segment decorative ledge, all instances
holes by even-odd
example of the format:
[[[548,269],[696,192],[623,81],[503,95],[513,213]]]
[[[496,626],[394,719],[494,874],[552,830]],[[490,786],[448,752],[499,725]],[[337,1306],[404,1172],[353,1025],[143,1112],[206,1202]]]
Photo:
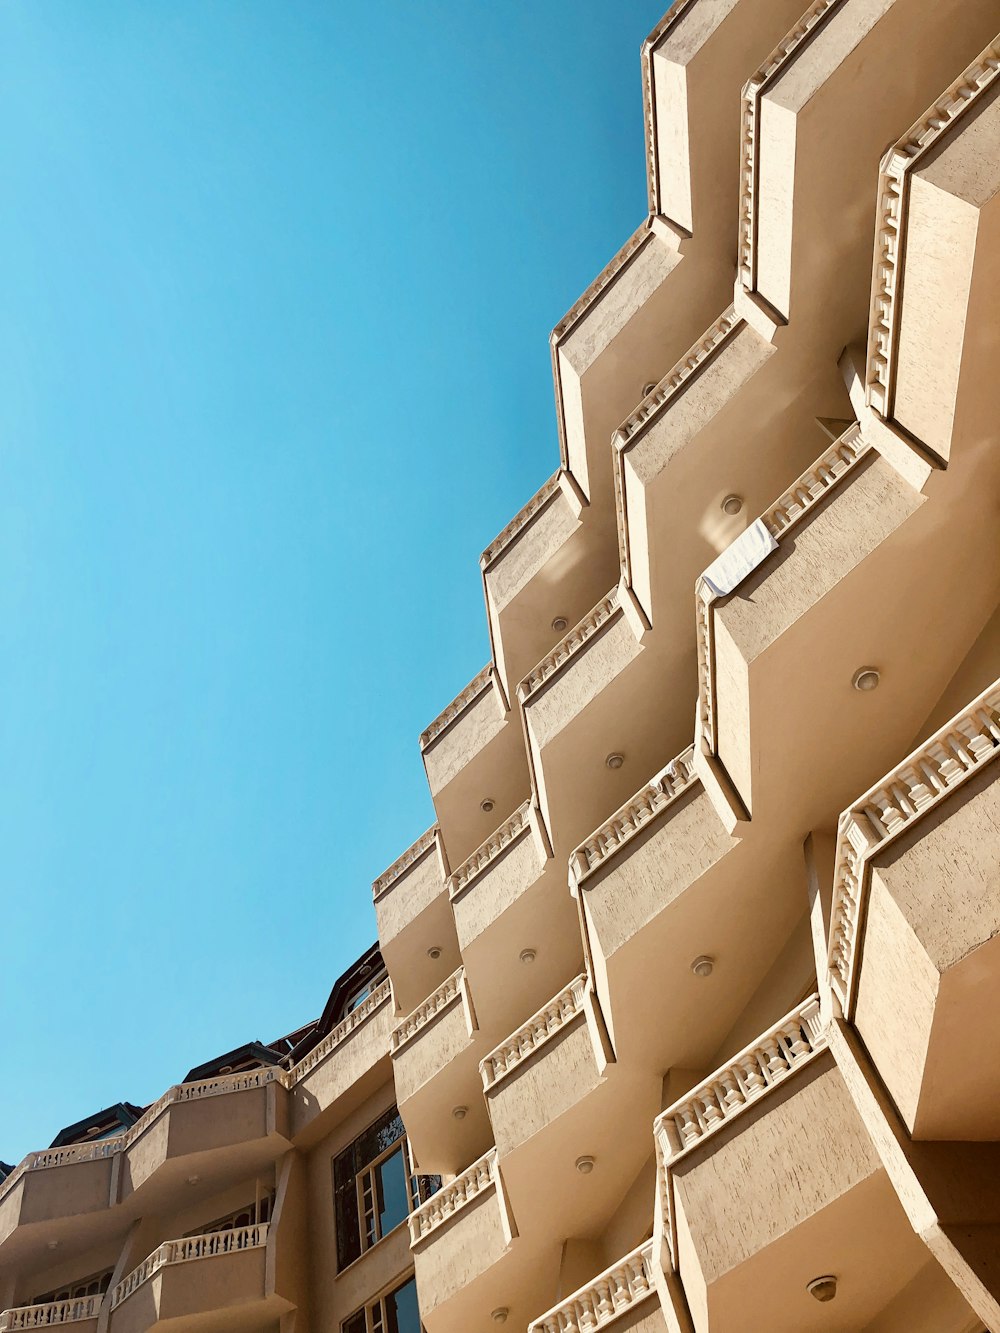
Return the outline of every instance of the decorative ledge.
[[[490,836],[448,879],[449,898],[453,902],[463,896],[479,875],[513,843],[531,829],[530,816],[531,802],[530,797],[515,811],[513,815]]]
[[[653,1249],[654,1241],[646,1242],[564,1301],[530,1324],[527,1333],[576,1333],[600,1329],[632,1310],[655,1292]]]
[[[570,858],[570,882],[577,890],[597,870],[620,853],[638,833],[697,782],[693,766],[693,745],[670,762],[648,783],[603,824],[583,843],[572,852]]]
[[[555,646],[518,685],[518,697],[524,705],[543,684],[558,672],[602,629],[621,611],[617,586],[573,628]]]
[[[833,491],[867,455],[871,447],[862,437],[859,425],[855,421],[758,520],[778,545],[799,525],[818,503]],[[698,703],[698,721],[702,749],[709,754],[717,753],[713,611],[718,595],[706,576],[702,574],[696,582],[696,633],[699,684]]]
[[[671,1170],[677,1161],[747,1110],[790,1075],[805,1065],[828,1046],[817,994],[804,1001],[748,1047],[657,1117],[653,1125],[658,1167],[658,1207],[675,1269],[677,1262],[672,1179]]]
[[[411,1248],[429,1235],[490,1188],[496,1186],[498,1180],[497,1149],[492,1147],[488,1152],[411,1213],[409,1217]]]
[[[743,321],[736,313],[734,305],[730,305],[647,396],[643,398],[636,409],[618,428],[613,437],[613,463],[620,564],[627,583],[631,586],[627,497],[624,474],[624,455],[650,426],[663,414],[693,376],[707,364],[710,360],[742,326]]]
[[[941,141],[996,82],[1000,71],[1000,38],[991,43],[934,104],[888,151],[880,163],[876,233],[867,354],[866,401],[885,418],[891,417],[893,406],[901,260],[910,175],[923,161],[929,151]]]
[[[10,1330],[20,1330],[54,1326],[98,1317],[103,1299],[102,1295],[96,1294],[91,1296],[9,1309],[0,1314],[0,1333]]]
[[[841,4],[843,0],[813,0],[802,17],[745,85],[742,98],[741,126],[738,263],[738,272],[743,288],[751,292],[756,289],[756,246],[757,234],[756,201],[760,151],[759,137],[760,101],[768,85],[775,80],[814,32]]]
[[[408,1016],[393,1030],[390,1040],[391,1053],[394,1055],[411,1040],[438,1014],[449,1007],[460,999],[464,980],[464,968],[460,967],[450,976]]]
[[[436,824],[429,829],[372,883],[373,900],[377,901],[387,893],[395,883],[400,878],[415,864],[434,848],[437,840],[438,828]]]
[[[503,554],[532,522],[560,493],[561,468],[542,485],[542,486],[505,527],[483,552],[480,558],[480,567],[483,572]]]
[[[675,0],[669,10],[659,21],[644,41],[641,52],[642,68],[642,90],[646,148],[648,208],[651,215],[656,215],[662,211],[658,166],[657,143],[657,128],[653,58],[656,49],[679,19],[696,0]]]
[[[831,938],[828,965],[829,981],[848,1019],[853,1015],[859,957],[859,941],[870,884],[870,864],[872,857],[938,805],[945,798],[1000,755],[1000,681],[996,682],[964,710],[840,816],[831,917]]]
[[[587,981],[587,974],[581,974],[480,1062],[480,1071],[485,1092],[499,1083],[533,1053],[562,1031],[571,1020],[582,1013]]]
[[[419,742],[421,751],[428,749],[458,718],[462,713],[491,688],[494,678],[493,664],[488,664],[476,676],[420,735]]]
[[[268,1223],[261,1224],[164,1242],[114,1288],[109,1308],[113,1310],[164,1266],[202,1258],[215,1257],[247,1249],[266,1245]]]
[[[391,999],[391,982],[387,979],[378,986],[289,1071],[290,1081],[295,1084],[305,1077],[334,1051],[348,1036],[367,1021],[374,1013]]]

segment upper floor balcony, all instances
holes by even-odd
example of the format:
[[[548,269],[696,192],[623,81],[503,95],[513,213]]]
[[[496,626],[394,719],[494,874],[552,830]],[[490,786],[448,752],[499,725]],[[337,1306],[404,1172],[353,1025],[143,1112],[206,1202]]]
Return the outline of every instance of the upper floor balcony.
[[[865,403],[889,429],[874,436],[879,447],[905,467],[904,452],[914,446],[921,458],[946,464],[976,447],[993,429],[995,406],[984,386],[990,382],[994,355],[989,312],[994,308],[997,291],[996,211],[1000,177],[996,147],[1000,139],[1000,109],[995,96],[1000,66],[1000,41],[994,39],[894,144],[882,159],[879,177],[875,251],[865,381]],[[989,17],[994,30],[998,22],[994,10]]]
[[[658,1158],[655,1238],[664,1270],[679,1275],[695,1333],[734,1333],[747,1327],[747,1313],[765,1302],[768,1333],[801,1333],[829,1328],[884,1331],[922,1328],[965,1333],[976,1324],[908,1221],[829,1051],[814,995],[658,1117],[654,1127]],[[948,1316],[932,1323],[922,1321],[934,1307]]]
[[[488,664],[420,736],[420,746],[440,833],[450,861],[456,865],[465,860],[496,826],[498,819],[506,819],[529,794],[529,778],[521,732],[495,668]]]
[[[469,984],[461,967],[392,1030],[390,1041],[397,1101],[417,1163],[423,1173],[448,1175],[459,1171],[491,1143],[491,1134],[478,1076],[478,1064],[483,1045]]]
[[[155,1181],[169,1174],[171,1164],[209,1150],[222,1178],[229,1174],[235,1180],[249,1169],[270,1165],[290,1144],[287,1074],[276,1065],[172,1087],[125,1132],[114,1137],[29,1154],[0,1186],[0,1245],[6,1245],[16,1233],[19,1246],[72,1235],[82,1226],[92,1226],[93,1214],[106,1211],[151,1188]]]
[[[622,1132],[629,1123],[649,1124],[660,1103],[661,1078],[616,1062],[599,1006],[587,975],[582,973],[488,1054],[479,1066],[496,1144],[511,1202],[529,1237],[589,1236],[599,1233],[606,1218],[612,1214],[649,1155],[644,1136]]]
[[[689,0],[672,6],[643,45],[642,68],[650,219],[641,225],[553,331],[551,341],[562,464],[594,507],[608,513],[612,496],[607,441],[614,428],[642,397],[647,384],[656,383],[730,298],[738,179],[739,89],[801,11],[801,0],[773,0],[765,6],[742,0]]]
[[[854,1023],[910,1134],[916,1139],[993,1140],[1000,1138],[1000,1075],[993,1060],[984,1059],[984,1015],[994,1014],[1000,1001],[1000,904],[996,890],[996,835],[1000,819],[1000,680],[849,807],[840,820],[833,903],[829,978],[846,1017]]]
[[[581,968],[582,952],[575,907],[567,893],[564,868],[552,857],[540,813],[528,800],[462,865],[449,878],[448,889],[466,974],[475,997],[479,1023],[493,1032],[508,1032]]]
[[[190,1320],[199,1328],[262,1330],[273,1326],[292,1306],[275,1292],[273,1276],[273,1229],[265,1223],[164,1242],[114,1287],[110,1294],[108,1327],[114,1333],[140,1333],[167,1321]]]
[[[396,1004],[401,1012],[409,1012],[459,965],[461,961],[447,891],[448,861],[440,831],[436,825],[426,832],[374,881],[372,888],[381,954],[393,983]]]

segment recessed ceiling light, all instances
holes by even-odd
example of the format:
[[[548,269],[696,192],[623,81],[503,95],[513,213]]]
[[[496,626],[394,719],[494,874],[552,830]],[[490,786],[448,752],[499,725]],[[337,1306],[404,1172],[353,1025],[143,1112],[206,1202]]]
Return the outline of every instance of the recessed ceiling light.
[[[426,952],[429,959],[434,961],[438,960],[441,956],[442,951],[440,947],[435,945],[428,948]]]
[[[463,1105],[458,1105],[453,1108],[452,1115],[456,1120],[463,1120],[466,1116],[468,1112],[468,1108]]]
[[[589,1174],[593,1171],[595,1164],[595,1158],[589,1155],[585,1155],[578,1158],[575,1163],[576,1170],[581,1174]]]
[[[724,498],[721,503],[721,507],[724,513],[730,516],[734,516],[740,513],[743,507],[744,502],[741,496],[731,493]]]
[[[509,1311],[508,1307],[498,1307],[491,1312],[491,1319],[495,1322],[500,1324],[505,1323],[508,1317]]]
[[[197,1184],[200,1180],[200,1175],[194,1174],[187,1178],[187,1183],[192,1186]]]
[[[487,797],[482,800],[480,804],[481,810],[485,813],[491,813],[495,806],[494,798]]]
[[[568,619],[563,616],[556,616],[551,623],[551,627],[556,633],[564,633],[568,627]]]
[[[824,1303],[832,1300],[836,1296],[838,1282],[835,1275],[826,1275],[814,1279],[807,1284],[807,1290],[816,1300]]]
[[[519,958],[522,963],[529,964],[534,962],[537,955],[535,949],[529,947],[521,950]]]
[[[647,382],[642,389],[642,397],[645,398],[656,389],[656,382]]]
[[[607,755],[605,761],[607,768],[614,770],[620,769],[624,763],[624,755],[619,752],[612,752]]]
[[[715,959],[707,955],[703,955],[696,958],[691,965],[691,970],[696,976],[704,978],[709,976],[713,973]]]
[[[852,683],[855,689],[864,692],[869,692],[877,688],[880,680],[880,672],[875,667],[864,667],[856,671],[852,679]]]

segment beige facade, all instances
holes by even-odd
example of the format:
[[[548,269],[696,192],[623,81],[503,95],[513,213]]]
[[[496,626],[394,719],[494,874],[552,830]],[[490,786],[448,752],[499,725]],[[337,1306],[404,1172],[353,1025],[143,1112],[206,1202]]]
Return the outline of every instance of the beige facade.
[[[335,1333],[479,1333],[502,1324],[525,1333],[805,1333],[977,1333],[1000,1330],[1000,450],[996,402],[1000,252],[1000,12],[995,0],[832,0],[769,0],[676,0],[641,51],[650,213],[551,335],[561,466],[480,558],[492,659],[419,738],[437,822],[373,884],[379,945],[344,974],[320,1020],[268,1047],[243,1048],[192,1074],[149,1108],[114,1107],[69,1130],[0,1179],[0,1330],[73,1323],[84,1333],[135,1333],[153,1327]]]

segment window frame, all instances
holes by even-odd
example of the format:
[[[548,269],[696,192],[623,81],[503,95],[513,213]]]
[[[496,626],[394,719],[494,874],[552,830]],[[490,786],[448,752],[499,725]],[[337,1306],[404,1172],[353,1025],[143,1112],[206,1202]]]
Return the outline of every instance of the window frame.
[[[352,1320],[356,1320],[359,1315],[363,1315],[364,1323],[363,1333],[388,1333],[388,1320],[385,1303],[387,1299],[412,1282],[415,1290],[415,1271],[411,1268],[404,1274],[395,1278],[374,1296],[368,1299],[365,1304],[351,1312],[339,1325],[338,1333],[346,1333]],[[419,1327],[422,1333],[423,1327],[421,1318]],[[419,1317],[419,1299],[418,1301],[418,1319]]]

